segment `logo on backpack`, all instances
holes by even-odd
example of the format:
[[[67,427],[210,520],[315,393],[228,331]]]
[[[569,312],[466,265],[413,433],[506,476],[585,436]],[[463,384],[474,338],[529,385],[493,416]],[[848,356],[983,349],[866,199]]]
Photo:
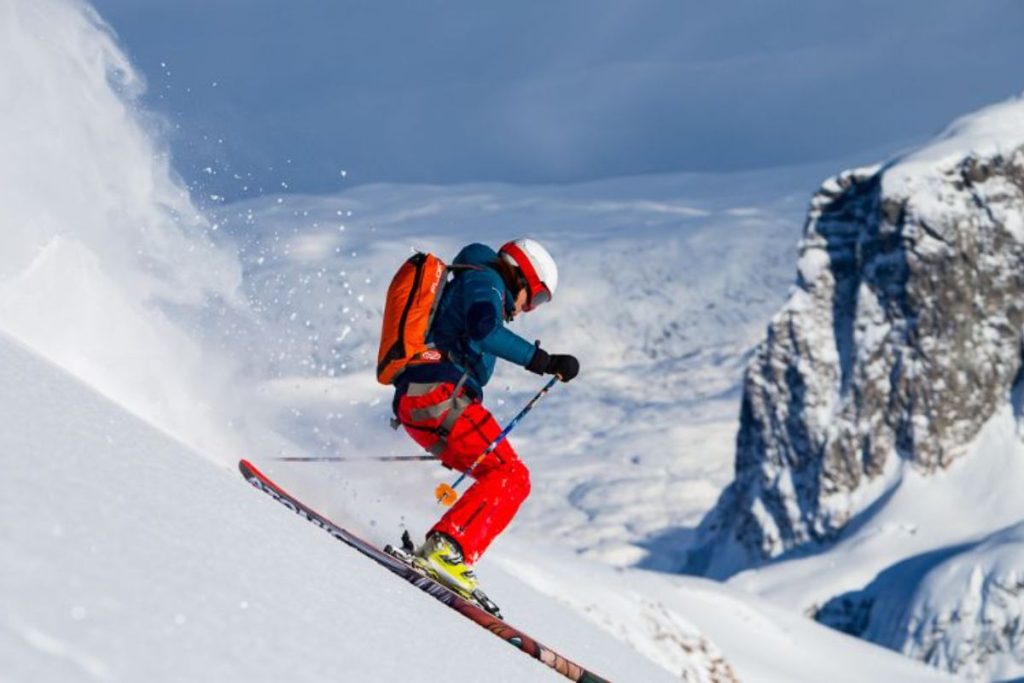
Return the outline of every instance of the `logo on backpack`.
[[[420,354],[419,359],[426,362],[438,362],[443,359],[443,354],[435,349],[430,349],[425,351]]]

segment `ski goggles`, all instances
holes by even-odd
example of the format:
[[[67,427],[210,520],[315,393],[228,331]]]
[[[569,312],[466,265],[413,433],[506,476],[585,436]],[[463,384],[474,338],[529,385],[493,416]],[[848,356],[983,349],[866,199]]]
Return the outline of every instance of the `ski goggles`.
[[[537,283],[538,287],[534,287],[531,283],[527,283],[527,294],[528,292],[527,302],[523,309],[526,311],[531,311],[543,304],[551,301],[552,297],[550,292],[546,286],[542,283]]]

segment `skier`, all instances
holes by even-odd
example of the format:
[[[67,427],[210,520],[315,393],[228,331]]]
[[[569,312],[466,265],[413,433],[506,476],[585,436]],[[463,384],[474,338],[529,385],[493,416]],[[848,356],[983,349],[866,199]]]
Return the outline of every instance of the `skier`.
[[[500,433],[502,428],[483,404],[483,388],[491,378],[497,358],[505,359],[537,374],[557,375],[565,383],[576,377],[580,368],[576,357],[566,354],[551,354],[508,330],[504,324],[552,299],[558,280],[557,266],[547,250],[533,239],[517,239],[502,246],[498,252],[478,242],[464,247],[453,261],[454,278],[443,290],[427,337],[440,360],[408,365],[397,378],[393,406],[396,420],[419,445],[437,456],[445,466],[461,472],[466,471]],[[429,531],[424,544],[414,551],[413,562],[421,569],[465,596],[473,595],[478,586],[472,567],[499,533],[505,529],[530,491],[529,472],[506,438],[470,472],[475,482]]]

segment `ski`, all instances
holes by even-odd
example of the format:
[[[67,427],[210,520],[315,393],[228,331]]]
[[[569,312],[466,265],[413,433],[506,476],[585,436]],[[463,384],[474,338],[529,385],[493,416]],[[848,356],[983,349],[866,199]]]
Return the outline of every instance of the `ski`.
[[[248,482],[303,518],[321,528],[332,536],[466,617],[571,680],[583,683],[611,683],[605,679],[589,671],[538,642],[526,634],[511,626],[479,605],[462,597],[448,588],[421,573],[401,559],[380,549],[316,512],[282,489],[245,459],[239,461],[239,471]]]

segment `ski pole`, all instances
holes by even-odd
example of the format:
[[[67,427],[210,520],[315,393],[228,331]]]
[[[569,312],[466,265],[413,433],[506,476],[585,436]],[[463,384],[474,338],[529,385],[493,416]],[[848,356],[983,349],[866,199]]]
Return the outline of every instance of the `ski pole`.
[[[516,425],[552,387],[558,380],[558,376],[553,376],[545,385],[508,424],[496,438],[472,464],[469,468],[460,475],[453,484],[440,483],[435,490],[435,496],[440,504],[449,507],[457,500],[458,496],[456,489],[459,485],[507,436]]]
[[[401,456],[382,456],[360,457],[338,456],[286,456],[273,458],[274,460],[288,462],[389,462],[412,461],[430,461],[439,459],[436,455],[422,454],[417,455]]]

